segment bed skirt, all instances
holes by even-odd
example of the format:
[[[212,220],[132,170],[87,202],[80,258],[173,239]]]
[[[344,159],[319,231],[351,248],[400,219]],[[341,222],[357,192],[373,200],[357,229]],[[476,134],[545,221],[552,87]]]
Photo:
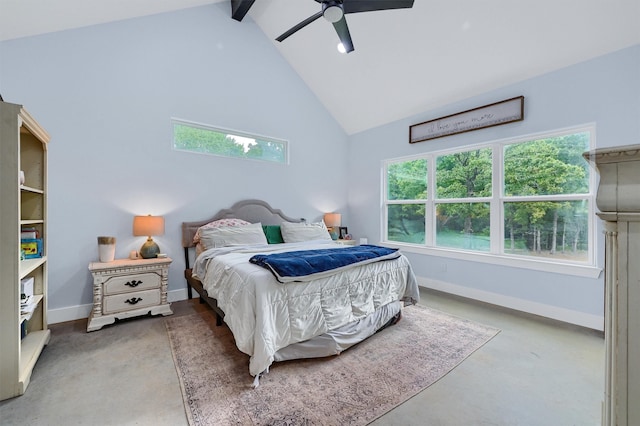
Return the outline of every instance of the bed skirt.
[[[337,355],[352,346],[364,340],[377,332],[394,317],[400,313],[402,306],[402,302],[396,301],[387,304],[365,317],[359,320],[345,325],[336,329],[302,342],[294,343],[277,351],[274,356],[274,361],[278,362],[295,359],[324,357]]]

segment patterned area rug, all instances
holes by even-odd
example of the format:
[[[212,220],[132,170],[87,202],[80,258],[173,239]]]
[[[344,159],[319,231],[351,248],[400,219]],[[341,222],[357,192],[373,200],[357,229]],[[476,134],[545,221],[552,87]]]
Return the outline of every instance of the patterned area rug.
[[[176,368],[181,384],[187,417],[191,425],[366,425],[440,379],[497,334],[499,330],[420,306],[411,306],[403,309],[402,321],[384,330],[337,356],[317,359],[288,361],[273,364],[269,373],[262,377],[258,389],[251,388],[252,378],[248,371],[249,357],[236,348],[231,332],[226,326],[216,327],[213,313],[207,312],[165,319]]]

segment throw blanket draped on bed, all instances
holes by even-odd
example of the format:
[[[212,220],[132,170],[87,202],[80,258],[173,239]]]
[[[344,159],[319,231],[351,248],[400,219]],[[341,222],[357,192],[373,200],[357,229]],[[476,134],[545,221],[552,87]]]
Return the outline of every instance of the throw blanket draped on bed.
[[[270,254],[259,254],[251,257],[250,262],[263,267],[271,271],[279,282],[283,283],[297,281],[311,281],[350,267],[381,261],[398,258],[400,254],[397,249],[393,249],[371,245],[364,245],[335,249],[323,249],[307,250]]]

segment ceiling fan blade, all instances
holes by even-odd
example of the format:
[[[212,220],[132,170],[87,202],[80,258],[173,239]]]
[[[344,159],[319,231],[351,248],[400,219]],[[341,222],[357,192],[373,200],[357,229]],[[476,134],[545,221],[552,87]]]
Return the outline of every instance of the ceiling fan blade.
[[[353,44],[345,17],[343,16],[339,21],[334,23],[333,25],[343,46],[344,46],[346,53],[348,53],[354,50]]]
[[[344,0],[343,5],[345,15],[346,14],[372,11],[396,9],[408,8],[412,8],[415,0]]]
[[[322,12],[318,12],[301,22],[284,33],[275,39],[280,42],[281,42],[293,34],[311,23],[324,15]]]
[[[248,12],[251,7],[256,0],[230,0],[231,4],[232,14],[232,18],[240,22]]]

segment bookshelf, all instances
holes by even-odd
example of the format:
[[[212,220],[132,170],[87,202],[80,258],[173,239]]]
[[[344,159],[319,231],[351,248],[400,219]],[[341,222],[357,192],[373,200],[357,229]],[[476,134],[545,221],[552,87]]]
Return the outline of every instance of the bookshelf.
[[[32,371],[43,349],[50,339],[47,320],[47,148],[50,137],[21,105],[0,102],[0,201],[0,217],[0,300],[0,361],[0,400],[22,395],[26,390],[30,380]],[[23,260],[21,245],[21,232],[26,229],[34,230],[42,241],[41,252],[34,257]],[[30,312],[23,315],[20,302],[21,292],[21,279],[33,278],[33,293]],[[20,171],[24,172],[24,182],[20,176]]]

